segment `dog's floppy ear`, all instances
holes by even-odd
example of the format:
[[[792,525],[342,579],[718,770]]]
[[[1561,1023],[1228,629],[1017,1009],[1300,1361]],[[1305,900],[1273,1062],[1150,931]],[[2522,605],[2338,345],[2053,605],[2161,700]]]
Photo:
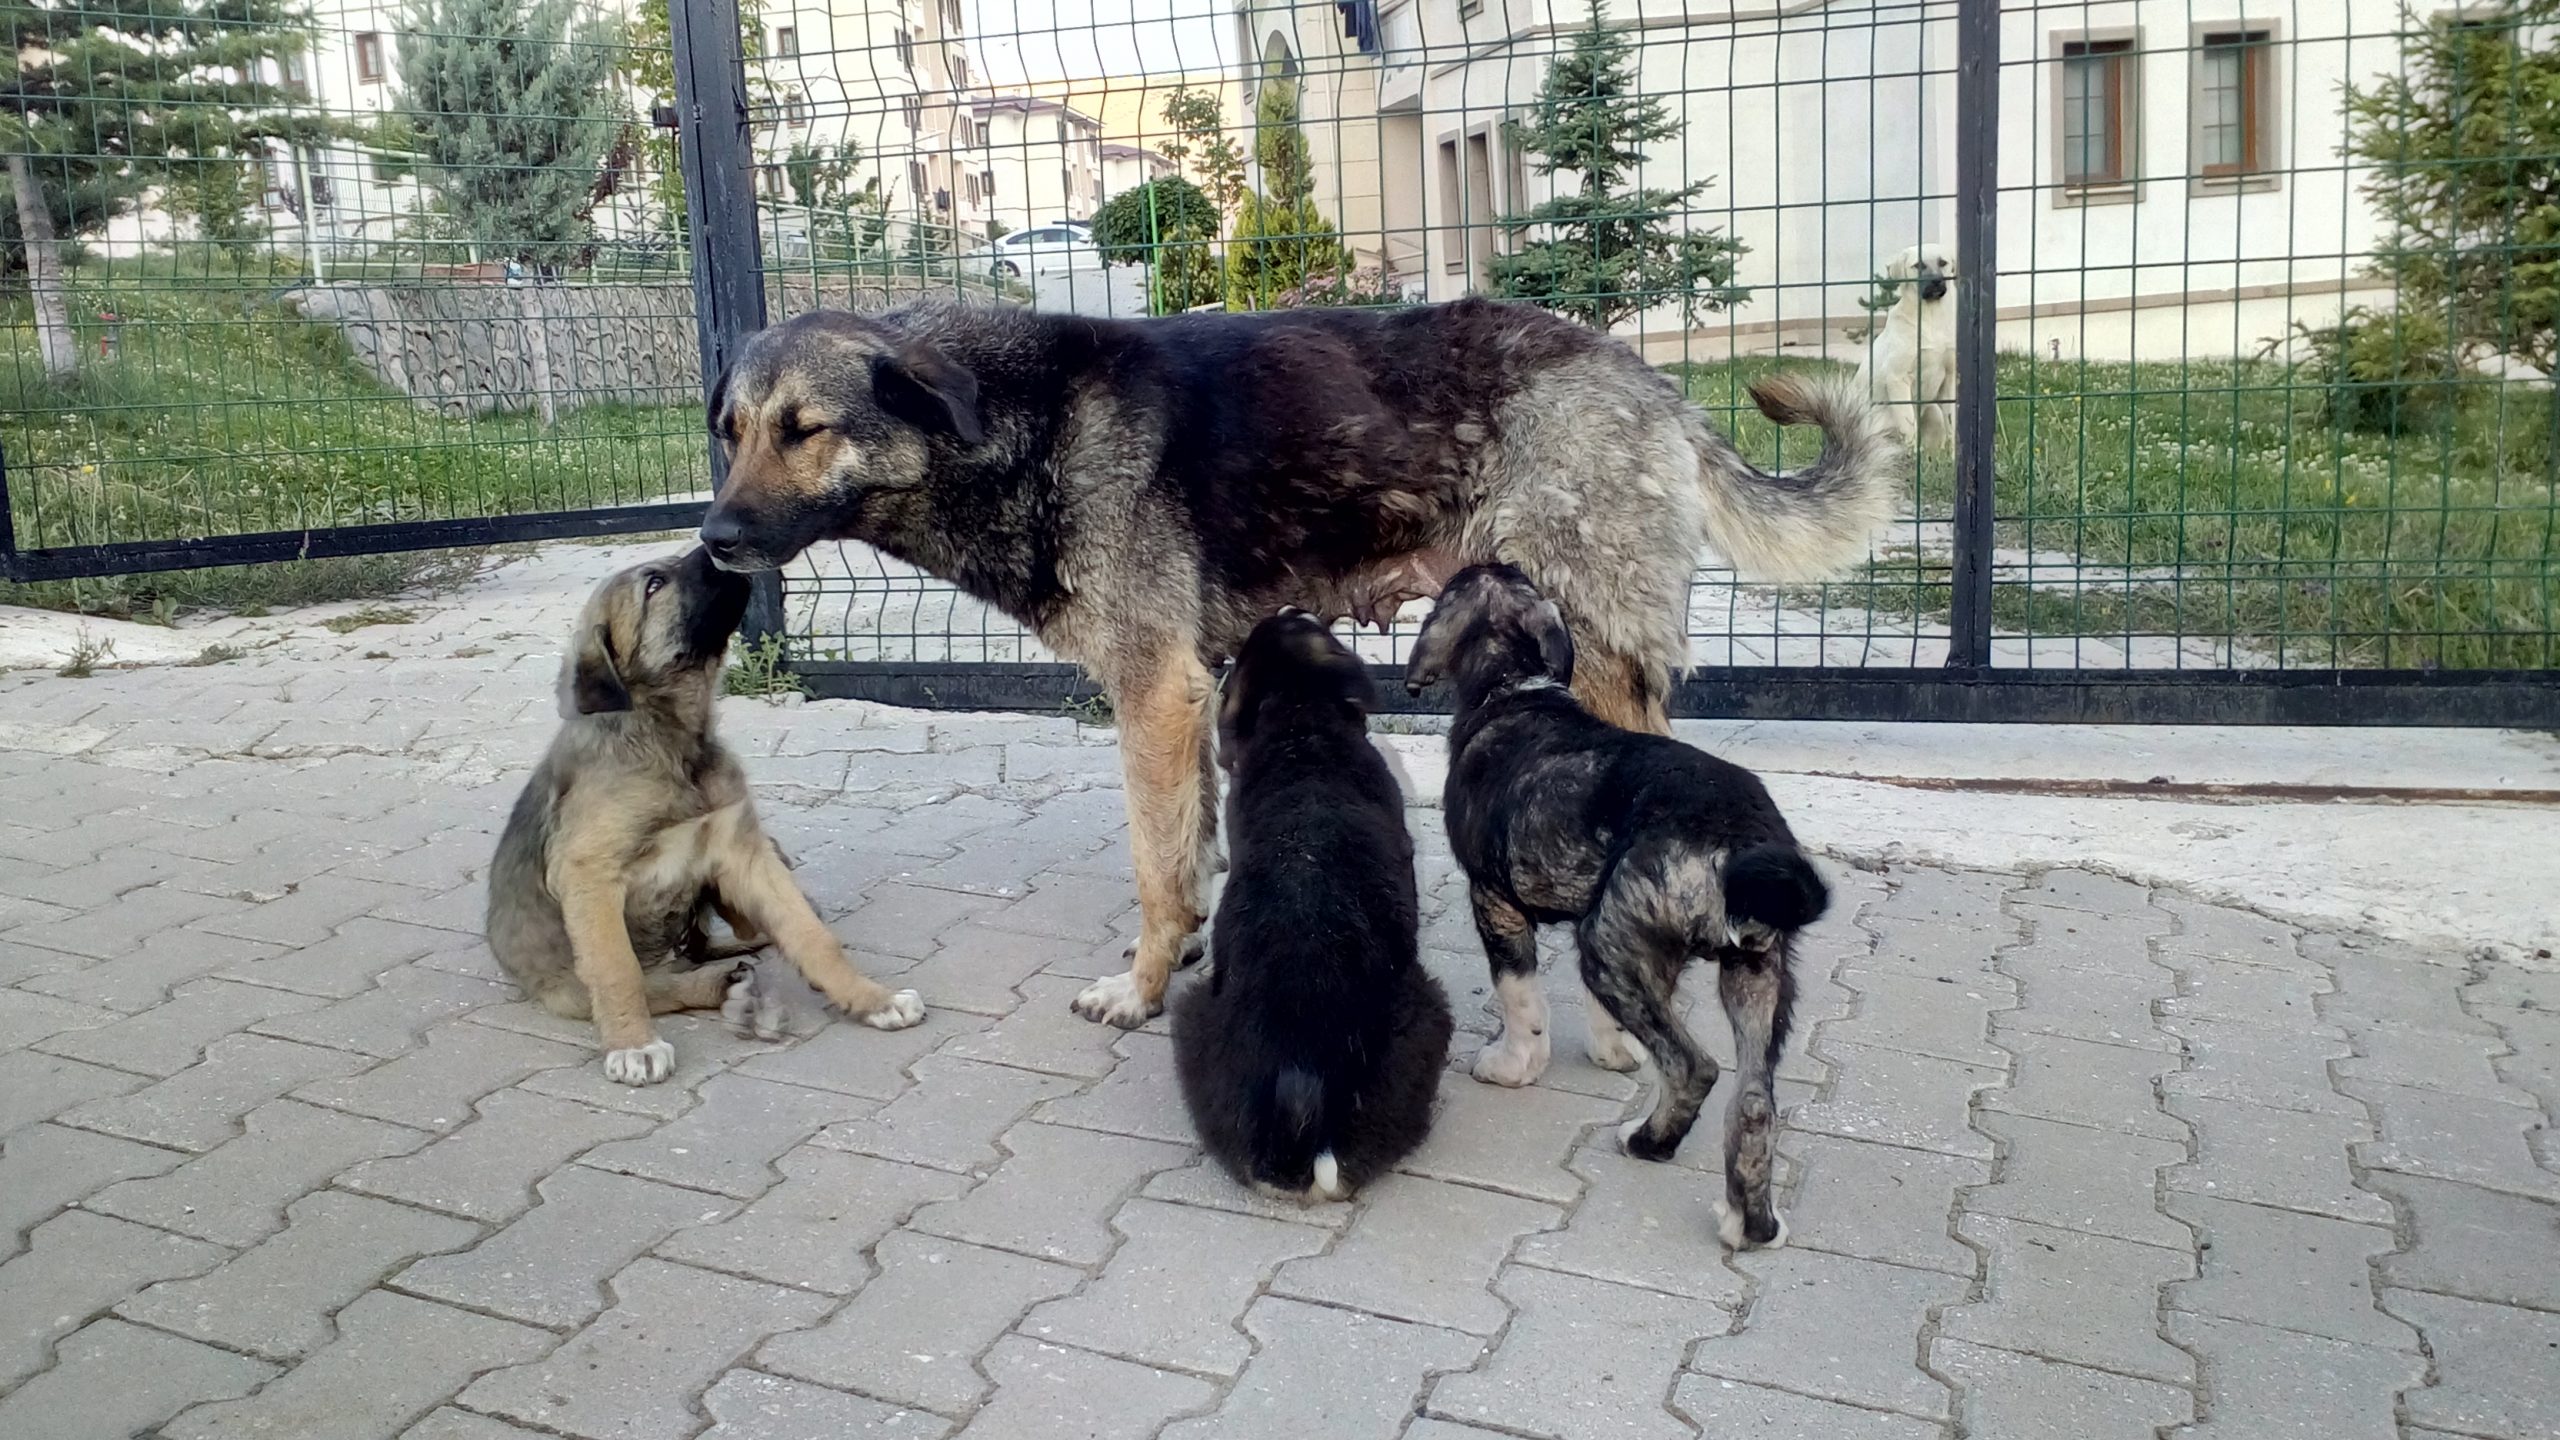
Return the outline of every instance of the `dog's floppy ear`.
[[[1378,698],[1374,683],[1359,657],[1333,638],[1329,631],[1309,628],[1292,638],[1293,659],[1321,676],[1334,687],[1335,696],[1364,716],[1376,710]]]
[[[633,708],[631,696],[618,671],[606,627],[598,625],[583,631],[571,660],[568,698],[578,715],[628,711]]]
[[[1250,739],[1250,716],[1245,708],[1247,697],[1242,661],[1240,656],[1220,683],[1216,728],[1220,763],[1232,765],[1234,752]]]
[[[969,369],[953,361],[928,342],[914,340],[893,355],[878,356],[873,365],[874,396],[886,411],[928,432],[950,434],[968,445],[981,444],[986,438],[977,377]]]
[[[722,426],[722,418],[727,402],[733,366],[724,366],[714,381],[706,397],[706,426],[714,438],[725,441],[727,437]]]
[[[1425,620],[1406,662],[1406,687],[1410,695],[1418,695],[1444,677],[1454,653],[1458,627],[1453,623],[1443,623],[1448,603],[1445,590],[1443,597]]]
[[[1523,625],[1538,647],[1541,660],[1548,674],[1561,683],[1570,683],[1575,661],[1575,647],[1568,628],[1555,601],[1542,598],[1527,614]]]
[[[1887,264],[1883,273],[1887,279],[1895,281],[1907,281],[1915,276],[1918,252],[1917,247],[1909,247],[1897,253]]]

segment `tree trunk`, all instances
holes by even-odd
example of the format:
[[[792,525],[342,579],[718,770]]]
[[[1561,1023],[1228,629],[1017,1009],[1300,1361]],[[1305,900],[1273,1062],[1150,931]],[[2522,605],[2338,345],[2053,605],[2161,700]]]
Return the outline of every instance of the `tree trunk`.
[[[557,424],[557,412],[546,311],[541,294],[541,278],[538,270],[519,293],[525,326],[532,387],[540,424],[547,429]]]
[[[8,160],[9,175],[16,201],[41,357],[47,377],[58,381],[76,373],[79,361],[77,341],[71,325],[58,243],[49,210],[37,186],[33,166],[26,153],[12,153]]]

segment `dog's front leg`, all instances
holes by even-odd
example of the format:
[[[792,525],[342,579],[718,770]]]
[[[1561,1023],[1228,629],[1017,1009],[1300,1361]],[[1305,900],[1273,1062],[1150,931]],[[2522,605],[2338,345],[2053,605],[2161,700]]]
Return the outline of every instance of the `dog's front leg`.
[[[1141,931],[1129,972],[1095,982],[1075,998],[1072,1009],[1086,1019],[1134,1029],[1161,1011],[1170,971],[1203,921],[1200,890],[1204,829],[1202,776],[1212,688],[1207,670],[1187,648],[1172,649],[1115,692],[1134,863],[1141,907]]]
[[[1545,1071],[1550,1061],[1549,1010],[1539,983],[1536,932],[1527,915],[1496,894],[1479,885],[1471,887],[1471,904],[1479,936],[1486,950],[1494,986],[1504,1012],[1502,1033],[1479,1051],[1471,1071],[1478,1081],[1509,1087],[1532,1085]]]
[[[839,941],[814,910],[774,848],[752,833],[730,847],[716,879],[719,896],[772,942],[827,1001],[857,1021],[880,1030],[900,1030],[920,1023],[926,1011],[914,990],[893,991],[861,973],[848,960]],[[756,1020],[760,1033],[766,1022]]]
[[[608,1078],[625,1085],[655,1084],[669,1078],[675,1065],[672,1046],[655,1035],[645,979],[626,927],[624,890],[617,867],[590,865],[568,867],[558,887],[576,975],[588,993],[591,1010],[605,1053],[604,1064]]]

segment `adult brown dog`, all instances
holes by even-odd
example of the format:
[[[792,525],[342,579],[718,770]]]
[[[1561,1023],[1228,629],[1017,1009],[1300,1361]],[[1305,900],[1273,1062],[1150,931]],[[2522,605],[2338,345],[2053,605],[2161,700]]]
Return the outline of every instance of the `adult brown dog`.
[[[1049,648],[1088,667],[1109,691],[1120,727],[1143,925],[1130,972],[1094,983],[1072,1002],[1085,1017],[1133,1027],[1159,1011],[1168,973],[1199,927],[1216,826],[1209,675],[1262,617],[1293,604],[1321,616],[1384,620],[1470,562],[1516,562],[1560,605],[1582,653],[1573,685],[1595,714],[1633,728],[1664,730],[1668,685],[1687,660],[1686,601],[1700,546],[1710,543],[1754,579],[1809,579],[1857,557],[1899,497],[1902,450],[1867,399],[1847,382],[1788,374],[1762,380],[1753,398],[1773,420],[1821,425],[1825,449],[1814,465],[1783,475],[1754,469],[1669,380],[1620,342],[1533,307],[1471,301],[1401,310],[1290,311],[1119,322],[940,304],[877,316],[807,312],[754,338],[711,392],[708,420],[731,468],[700,533],[720,565],[747,570],[777,567],[822,539],[859,539],[954,583],[1030,627]]]
[[[854,970],[759,825],[742,768],[712,733],[722,657],[747,605],[748,581],[713,567],[699,546],[679,558],[634,566],[603,581],[582,612],[561,675],[562,728],[516,804],[490,870],[487,932],[494,956],[531,998],[562,1017],[595,1019],[610,1079],[633,1086],[663,1081],[673,1070],[673,1048],[653,1033],[652,1014],[719,1007],[734,1022],[767,1036],[778,1031],[778,1012],[748,965],[717,963],[772,941],[830,1003],[875,1029],[905,1029],[924,1018],[915,991],[892,992]],[[715,947],[706,923],[717,913],[741,943]]]

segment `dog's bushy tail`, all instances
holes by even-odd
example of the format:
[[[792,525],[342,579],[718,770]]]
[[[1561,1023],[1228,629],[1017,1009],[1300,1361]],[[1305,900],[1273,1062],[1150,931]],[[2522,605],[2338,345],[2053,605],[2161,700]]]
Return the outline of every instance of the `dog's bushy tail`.
[[[1796,931],[1818,919],[1827,910],[1829,895],[1826,883],[1805,856],[1792,845],[1773,843],[1746,848],[1729,858],[1723,872],[1724,906],[1728,921],[1736,926],[1752,922],[1783,934]]]
[[[1813,581],[1832,575],[1865,555],[1871,535],[1904,503],[1908,454],[1888,416],[1847,373],[1793,371],[1765,376],[1751,386],[1752,399],[1764,415],[1781,425],[1813,424],[1823,431],[1823,451],[1810,466],[1774,474],[1756,468],[1694,408],[1689,411],[1691,436],[1699,449],[1709,542],[1747,580],[1766,582]]]

